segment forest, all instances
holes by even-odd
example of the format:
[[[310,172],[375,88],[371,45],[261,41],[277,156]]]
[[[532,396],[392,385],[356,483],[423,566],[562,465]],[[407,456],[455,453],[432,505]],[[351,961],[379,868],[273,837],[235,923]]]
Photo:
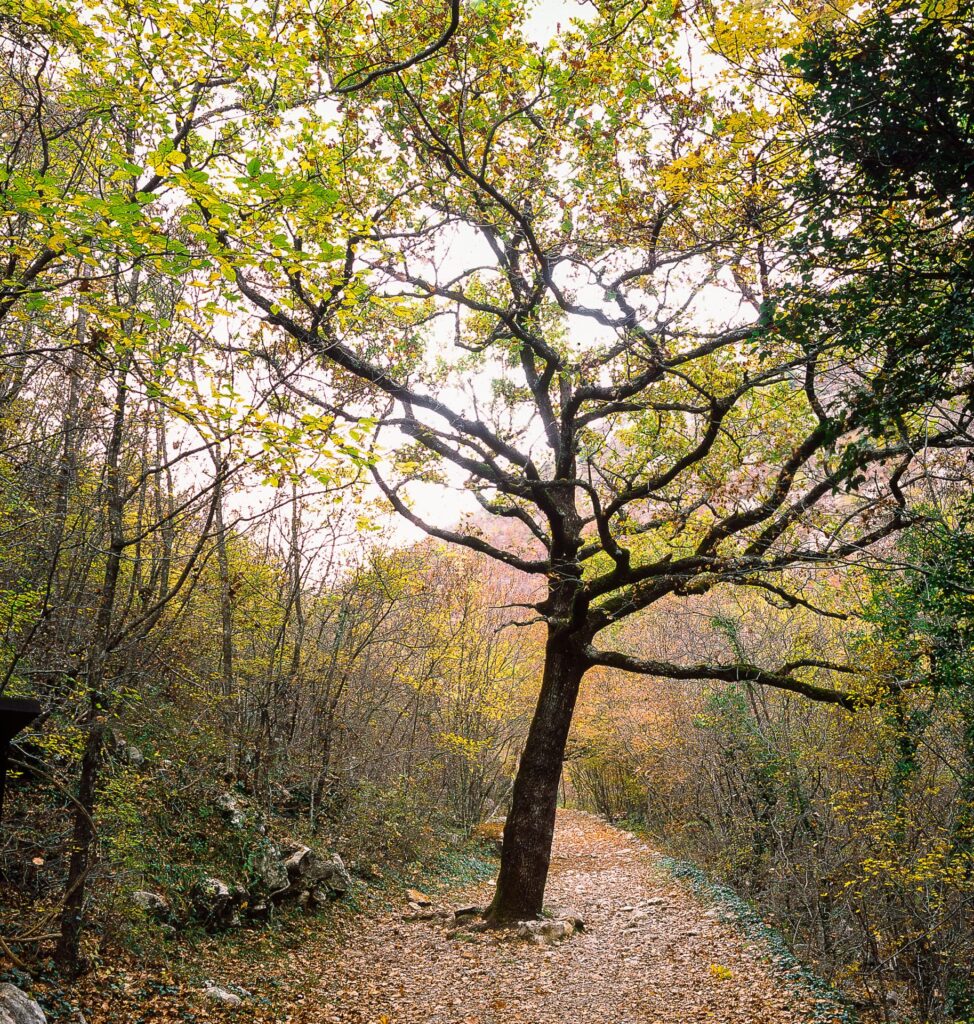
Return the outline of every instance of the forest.
[[[245,1021],[352,1024],[970,1023],[974,1014],[974,9],[966,0],[40,0],[0,0],[0,769],[0,1024]]]

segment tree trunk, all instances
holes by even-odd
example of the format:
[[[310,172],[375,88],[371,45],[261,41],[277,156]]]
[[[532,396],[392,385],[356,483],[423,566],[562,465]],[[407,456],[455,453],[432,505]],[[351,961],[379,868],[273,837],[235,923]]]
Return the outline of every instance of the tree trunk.
[[[109,644],[124,551],[126,546],[124,527],[125,498],[122,491],[121,468],[131,355],[125,355],[119,366],[111,431],[105,455],[104,490],[106,522],[109,542],[93,637],[85,671],[88,705],[85,724],[87,735],[81,767],[73,826],[73,837],[66,891],[60,917],[60,936],[54,958],[65,973],[75,976],[83,970],[80,946],[82,936],[89,873],[94,864],[94,851],[96,802],[103,757],[103,741],[110,701],[105,691],[108,668]]]
[[[504,828],[501,864],[496,891],[486,917],[493,925],[535,918],[541,913],[550,859],[559,787],[565,749],[581,680],[588,666],[579,637],[565,634],[551,624],[546,647],[542,687],[514,784],[511,809]]]

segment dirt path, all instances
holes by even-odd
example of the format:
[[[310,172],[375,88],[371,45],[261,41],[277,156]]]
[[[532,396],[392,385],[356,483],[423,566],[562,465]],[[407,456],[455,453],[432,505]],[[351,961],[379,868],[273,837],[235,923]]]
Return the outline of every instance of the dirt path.
[[[485,933],[450,938],[444,929],[429,922],[404,923],[398,914],[368,922],[350,936],[331,973],[305,992],[305,1019],[319,1024],[680,1024],[729,1024],[807,1022],[813,1019],[812,1003],[794,995],[764,965],[760,947],[747,941],[718,911],[708,910],[660,868],[657,855],[630,835],[580,812],[560,813],[547,902],[577,910],[586,922],[586,930],[554,948]],[[489,886],[449,894],[449,903],[486,902]]]

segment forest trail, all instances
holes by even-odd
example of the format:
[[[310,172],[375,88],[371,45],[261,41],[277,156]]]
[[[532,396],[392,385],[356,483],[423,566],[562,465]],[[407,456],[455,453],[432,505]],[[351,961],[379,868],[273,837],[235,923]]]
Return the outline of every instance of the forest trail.
[[[304,1011],[295,1019],[315,1024],[587,1024],[781,1024],[811,1021],[815,1015],[811,999],[794,995],[763,961],[761,945],[747,940],[722,912],[708,909],[663,870],[656,853],[631,835],[582,812],[560,811],[547,896],[549,905],[571,907],[585,919],[585,930],[557,946],[537,945],[505,935],[478,933],[449,938],[445,929],[429,921],[404,922],[401,913],[367,921],[352,931],[332,967],[317,985],[306,987]],[[489,884],[438,896],[439,904],[456,907],[489,899]]]

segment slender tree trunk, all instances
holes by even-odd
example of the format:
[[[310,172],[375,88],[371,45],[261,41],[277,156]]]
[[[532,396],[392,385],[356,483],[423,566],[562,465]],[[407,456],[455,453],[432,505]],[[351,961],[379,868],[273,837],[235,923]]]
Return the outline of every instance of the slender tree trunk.
[[[82,760],[72,834],[72,844],[68,870],[67,886],[60,917],[60,935],[55,954],[56,961],[67,974],[76,975],[84,968],[80,950],[89,873],[95,863],[94,828],[97,789],[101,774],[104,736],[110,700],[105,691],[110,637],[125,545],[124,518],[125,503],[122,488],[120,463],[124,437],[130,356],[125,356],[119,366],[111,431],[107,445],[103,488],[109,541],[103,582],[96,616],[95,633],[88,656],[85,676],[88,693],[88,706],[84,722],[86,741]]]
[[[567,634],[551,624],[547,641],[541,690],[513,788],[511,809],[504,828],[501,864],[495,895],[487,914],[488,920],[494,924],[536,918],[541,912],[551,853],[559,788],[565,749],[581,680],[588,666],[582,642],[577,634]]]

